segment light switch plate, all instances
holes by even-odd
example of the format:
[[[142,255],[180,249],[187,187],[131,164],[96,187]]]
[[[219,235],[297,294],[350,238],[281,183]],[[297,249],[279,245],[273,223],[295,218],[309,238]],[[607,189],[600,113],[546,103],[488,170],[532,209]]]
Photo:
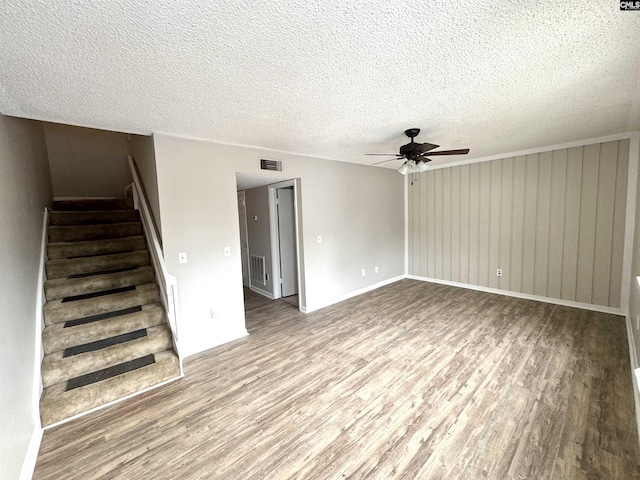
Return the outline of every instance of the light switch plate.
[[[317,243],[320,244],[322,243],[322,237],[323,236],[319,235],[317,237]]]
[[[230,247],[224,247],[224,255],[225,257],[229,257],[231,256],[231,252]]]
[[[187,256],[186,252],[180,252],[179,255],[179,264],[186,264],[187,262]]]

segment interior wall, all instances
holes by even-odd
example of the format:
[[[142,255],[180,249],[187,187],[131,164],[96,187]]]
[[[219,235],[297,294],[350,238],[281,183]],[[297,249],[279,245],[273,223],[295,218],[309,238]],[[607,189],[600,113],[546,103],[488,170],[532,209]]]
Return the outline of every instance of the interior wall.
[[[307,310],[313,310],[331,303],[350,293],[404,275],[404,178],[394,170],[271,152],[161,135],[154,135],[165,256],[169,271],[178,278],[183,323],[181,341],[189,355],[240,336],[244,330],[244,319],[236,177],[236,172],[269,174],[259,169],[259,157],[274,158],[283,162],[283,175],[300,179],[299,202],[302,218],[302,254],[305,262],[300,271]],[[178,252],[188,252],[188,264],[178,264]],[[231,258],[224,257],[223,248],[231,247]],[[211,318],[212,307],[217,313],[216,318]],[[317,235],[322,235],[322,244],[317,243]],[[379,267],[379,273],[373,273],[375,265]]]
[[[409,188],[409,273],[419,276],[610,307],[620,307],[621,295],[629,150],[629,139],[614,141],[428,171],[420,175],[419,181]],[[502,277],[497,276],[497,269],[502,269]]]
[[[271,297],[273,291],[272,264],[270,229],[268,187],[264,186],[245,190],[245,202],[247,213],[247,223],[249,246],[249,255],[265,256],[265,270],[268,274],[268,278],[265,284],[257,284],[252,278],[251,283],[252,287],[263,291]]]
[[[33,388],[36,381],[34,374],[35,362],[40,360],[39,353],[35,351],[36,326],[35,326],[40,249],[44,208],[52,203],[52,188],[43,127],[41,123],[27,120],[8,117],[0,115],[0,231],[0,315],[1,330],[0,341],[0,426],[0,462],[3,478],[18,478],[32,434],[39,425],[39,421],[34,414],[35,410]]]
[[[147,197],[159,237],[161,240],[161,221],[158,190],[155,152],[153,139],[151,136],[133,135],[129,135],[129,152],[134,159]]]
[[[131,182],[126,161],[129,150],[127,134],[45,122],[44,128],[53,186],[54,197],[123,197],[126,188]]]

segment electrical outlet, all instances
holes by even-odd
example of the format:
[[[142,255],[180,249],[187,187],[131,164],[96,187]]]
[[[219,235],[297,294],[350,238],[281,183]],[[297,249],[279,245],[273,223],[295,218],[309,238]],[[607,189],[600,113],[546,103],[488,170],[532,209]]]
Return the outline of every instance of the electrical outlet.
[[[362,272],[362,276],[365,276],[366,275],[366,271],[363,267]]]
[[[378,266],[375,266],[374,268],[374,272],[377,273],[379,272]]]
[[[179,264],[186,264],[187,262],[187,256],[186,252],[180,252],[179,255]]]
[[[497,276],[500,277],[502,276],[502,269],[498,268],[500,269],[497,269]]]
[[[210,311],[211,318],[213,319],[217,318],[217,313],[213,307]]]

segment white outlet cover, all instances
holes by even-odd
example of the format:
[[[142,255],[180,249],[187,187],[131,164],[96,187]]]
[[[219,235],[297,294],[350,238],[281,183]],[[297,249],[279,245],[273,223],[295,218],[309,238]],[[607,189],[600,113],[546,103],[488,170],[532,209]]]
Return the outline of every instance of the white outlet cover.
[[[378,266],[377,265],[374,269],[374,272],[377,273],[379,272]]]
[[[365,276],[366,274],[366,270],[364,269],[362,269],[362,276]]]

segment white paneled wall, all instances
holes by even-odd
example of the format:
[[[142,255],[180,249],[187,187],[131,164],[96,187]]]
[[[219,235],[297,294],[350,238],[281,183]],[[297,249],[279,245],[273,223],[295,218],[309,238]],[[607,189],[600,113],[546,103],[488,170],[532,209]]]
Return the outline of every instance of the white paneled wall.
[[[629,150],[629,140],[625,139],[428,171],[420,175],[419,180],[409,187],[409,273],[418,276],[611,307],[620,307]],[[496,273],[500,267],[503,273],[501,278]]]

